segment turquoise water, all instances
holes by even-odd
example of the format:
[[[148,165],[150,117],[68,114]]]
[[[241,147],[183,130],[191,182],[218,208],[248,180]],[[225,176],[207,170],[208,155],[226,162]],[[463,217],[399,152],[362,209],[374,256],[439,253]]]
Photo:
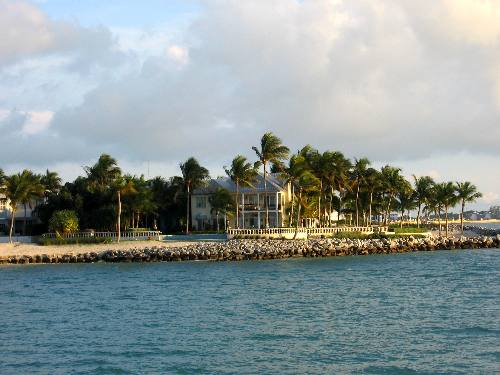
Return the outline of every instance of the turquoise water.
[[[371,256],[218,263],[198,262],[143,264],[76,264],[9,266],[0,266],[0,374],[298,374],[359,374],[500,374],[500,250],[475,250],[471,251],[448,251]]]

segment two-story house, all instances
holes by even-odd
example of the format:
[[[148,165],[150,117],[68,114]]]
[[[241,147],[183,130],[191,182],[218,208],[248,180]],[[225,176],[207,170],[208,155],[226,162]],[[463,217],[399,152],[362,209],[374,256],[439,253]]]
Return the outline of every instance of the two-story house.
[[[266,215],[265,200],[267,199],[269,218],[269,227],[281,227],[285,225],[287,220],[287,209],[292,201],[290,184],[285,182],[278,174],[268,174],[266,180],[266,190],[264,187],[264,178],[259,173],[252,187],[240,187],[238,200],[239,210],[239,228],[265,228],[265,219]],[[216,216],[210,205],[210,197],[219,188],[223,188],[232,193],[236,201],[236,185],[230,178],[224,177],[210,180],[206,187],[193,190],[191,202],[192,226],[193,230],[199,230],[212,229],[216,227]],[[229,227],[236,228],[236,217],[229,218]]]

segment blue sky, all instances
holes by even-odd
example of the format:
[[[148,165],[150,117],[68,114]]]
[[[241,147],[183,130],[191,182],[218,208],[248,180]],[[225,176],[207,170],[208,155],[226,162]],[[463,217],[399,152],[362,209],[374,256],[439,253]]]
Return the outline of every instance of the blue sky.
[[[162,25],[169,22],[176,22],[199,12],[201,7],[197,2],[187,0],[183,1],[177,0],[148,0],[144,1],[130,0],[127,1],[111,0],[44,0],[39,2],[41,8],[49,15],[55,18],[71,20],[76,20],[86,26],[90,26],[105,25],[109,27],[118,27],[143,28],[147,29]]]
[[[41,172],[47,168],[58,170],[66,180],[83,173],[81,166],[92,164],[103,151],[116,157],[125,171],[142,174],[149,163],[152,175],[172,176],[179,173],[178,163],[194,155],[216,177],[237,153],[255,159],[251,149],[265,131],[275,132],[294,151],[309,143],[321,150],[340,150],[350,158],[368,157],[377,168],[388,163],[403,168],[405,175],[430,175],[437,180],[471,180],[485,195],[476,205],[483,208],[500,203],[500,174],[492,172],[500,160],[500,3],[495,0],[437,0],[429,2],[398,0],[232,0],[194,1],[0,0],[0,23],[4,31],[0,43],[0,167],[9,173],[28,167]]]

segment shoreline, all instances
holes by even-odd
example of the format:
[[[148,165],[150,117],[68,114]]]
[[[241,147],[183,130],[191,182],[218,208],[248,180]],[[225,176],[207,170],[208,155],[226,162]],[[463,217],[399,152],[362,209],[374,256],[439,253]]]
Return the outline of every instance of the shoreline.
[[[228,261],[282,259],[297,257],[326,257],[402,253],[409,252],[463,249],[500,248],[500,236],[494,237],[477,237],[447,238],[443,237],[382,239],[320,239],[298,240],[232,240],[225,242],[177,242],[169,243],[153,241],[93,245],[69,245],[71,251],[67,251],[68,246],[60,246],[59,251],[54,252],[55,246],[45,246],[31,245],[31,252],[21,250],[24,246],[20,245],[17,254],[6,254],[5,246],[0,246],[0,264],[83,263],[110,262],[163,262],[204,260],[205,261]]]

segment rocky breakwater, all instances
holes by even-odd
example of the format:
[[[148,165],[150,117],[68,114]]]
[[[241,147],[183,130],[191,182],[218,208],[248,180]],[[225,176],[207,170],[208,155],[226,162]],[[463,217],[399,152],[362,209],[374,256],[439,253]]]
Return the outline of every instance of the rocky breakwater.
[[[214,261],[228,261],[281,259],[293,257],[321,257],[400,253],[407,252],[463,249],[500,248],[500,236],[492,237],[432,238],[415,238],[411,237],[394,239],[324,239],[300,240],[233,240],[225,242],[205,242],[177,248],[157,246],[127,250],[110,250],[77,254],[50,255],[44,254],[32,256],[9,256],[0,258],[0,263],[9,264],[56,263],[130,262],[193,261],[197,260]]]

